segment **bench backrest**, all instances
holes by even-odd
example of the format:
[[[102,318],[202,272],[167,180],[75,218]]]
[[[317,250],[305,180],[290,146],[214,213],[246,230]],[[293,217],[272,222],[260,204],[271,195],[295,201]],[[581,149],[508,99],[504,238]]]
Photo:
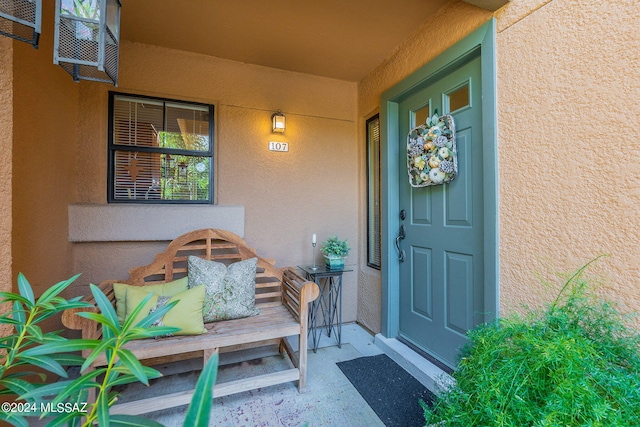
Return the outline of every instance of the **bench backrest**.
[[[138,286],[168,282],[187,276],[187,261],[189,256],[197,256],[204,259],[217,261],[229,265],[235,262],[255,257],[258,258],[256,277],[256,303],[257,307],[280,304],[282,297],[282,269],[276,268],[272,259],[262,258],[257,255],[254,249],[248,247],[242,238],[229,231],[214,229],[201,229],[190,232],[178,237],[169,244],[165,251],[157,255],[154,261],[146,266],[132,268],[129,272],[130,278],[122,282]]]

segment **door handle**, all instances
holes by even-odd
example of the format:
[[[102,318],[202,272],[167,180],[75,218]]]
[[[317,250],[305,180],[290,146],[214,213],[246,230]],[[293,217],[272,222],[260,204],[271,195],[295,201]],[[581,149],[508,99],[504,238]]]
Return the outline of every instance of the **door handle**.
[[[399,231],[399,232],[395,240],[395,245],[398,252],[398,258],[400,262],[404,262],[405,258],[405,251],[400,248],[400,241],[404,239],[405,237],[405,229],[404,225],[401,225]]]

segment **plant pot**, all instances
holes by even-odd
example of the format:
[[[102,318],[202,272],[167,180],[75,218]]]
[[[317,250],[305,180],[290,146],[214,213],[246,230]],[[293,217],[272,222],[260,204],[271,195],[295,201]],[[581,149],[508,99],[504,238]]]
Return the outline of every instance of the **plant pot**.
[[[345,257],[334,256],[324,255],[325,263],[328,268],[333,269],[343,269],[345,264]]]

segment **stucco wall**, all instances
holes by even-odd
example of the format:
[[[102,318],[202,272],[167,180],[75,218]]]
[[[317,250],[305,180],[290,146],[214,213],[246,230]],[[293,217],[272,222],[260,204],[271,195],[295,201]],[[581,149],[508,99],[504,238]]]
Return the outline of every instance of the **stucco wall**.
[[[605,294],[635,310],[640,310],[640,153],[637,141],[637,129],[640,116],[640,58],[640,31],[638,27],[638,2],[630,0],[611,3],[562,0],[547,1],[519,1],[503,10],[498,27],[498,83],[500,187],[501,279],[501,308],[507,313],[522,304],[537,304],[542,298],[547,300],[556,292],[540,286],[535,274],[551,279],[554,272],[571,270],[599,254],[607,253],[611,256],[601,261],[592,274],[603,275]]]
[[[12,290],[11,257],[12,253],[11,246],[11,213],[12,197],[11,193],[12,165],[13,118],[13,41],[5,37],[0,37],[0,150],[3,154],[3,161],[0,165],[0,285],[0,291],[6,292]],[[4,336],[10,329],[3,325],[0,329],[0,336]],[[9,307],[0,307],[0,313],[4,312]]]
[[[640,40],[637,24],[637,3],[630,0],[615,5],[574,0],[514,0],[495,14],[497,21],[500,277],[500,306],[502,315],[518,309],[524,304],[534,305],[554,297],[559,286],[549,288],[542,285],[540,279],[554,280],[556,273],[571,271],[599,254],[610,253],[591,273],[604,278],[604,292],[635,310],[640,310],[640,173],[640,154],[636,141],[640,93],[638,79]],[[399,47],[395,54],[360,82],[358,91],[359,141],[365,141],[364,122],[378,106],[381,94],[491,18],[493,14],[460,1],[452,0]],[[362,267],[359,282],[360,293],[359,320],[374,331],[379,331],[381,319],[381,279],[379,272]],[[366,241],[366,151],[363,142],[360,147],[361,171],[360,233],[362,246]]]
[[[640,228],[640,152],[635,145],[639,107],[637,6],[633,0],[616,1],[615,6],[575,0],[514,0],[497,13],[498,103],[500,184],[499,193],[501,312],[508,313],[524,303],[535,304],[555,293],[539,285],[537,277],[550,278],[555,271],[568,271],[600,253],[611,253],[595,271],[606,276],[606,293],[640,310],[639,232]],[[277,259],[279,266],[312,262],[311,235],[316,232],[320,241],[333,234],[348,238],[354,249],[347,264],[366,266],[366,172],[365,122],[379,107],[380,95],[495,15],[459,0],[452,0],[402,44],[387,60],[356,84],[131,43],[122,44],[119,91],[211,103],[216,105],[217,203],[245,206],[245,239],[263,255]],[[0,241],[7,240],[13,216],[12,243],[3,245],[2,263],[13,257],[11,281],[22,270],[39,291],[87,267],[91,274],[81,277],[81,284],[99,281],[133,265],[150,261],[161,243],[69,244],[68,239],[67,207],[74,203],[105,204],[106,172],[107,98],[112,86],[89,82],[74,83],[60,67],[52,65],[53,19],[46,8],[40,50],[0,37],[0,146],[12,145],[14,150],[4,149],[5,169],[0,168],[0,183],[7,193],[0,206]],[[381,281],[379,271],[361,267],[345,276],[345,321],[358,320],[375,332],[381,331]],[[278,108],[287,114],[287,133],[278,137],[270,133],[269,117]],[[289,141],[290,153],[267,152],[268,140]]]
[[[75,199],[76,177],[75,170],[76,160],[77,124],[80,117],[78,107],[78,86],[61,67],[53,65],[53,7],[44,7],[39,50],[26,43],[15,42],[13,54],[13,89],[14,93],[12,210],[13,218],[12,244],[13,258],[13,279],[19,271],[24,273],[33,286],[37,296],[50,286],[73,275],[70,261],[71,247],[67,238],[67,206]]]
[[[215,104],[216,110],[216,198],[219,205],[239,205],[245,208],[244,238],[260,255],[276,259],[278,266],[312,264],[311,234],[316,233],[320,242],[334,233],[350,241],[355,248],[347,263],[355,264],[358,258],[357,236],[358,178],[356,139],[356,84],[352,83],[234,62],[190,53],[133,43],[122,43],[119,88],[102,85],[80,85],[80,109],[83,113],[78,150],[78,203],[106,204],[106,189],[108,90]],[[74,244],[74,265],[93,272],[83,281],[98,281],[122,274],[130,267],[151,261],[160,244],[100,243]],[[347,273],[344,278],[344,321],[356,321],[356,273]],[[285,135],[275,135],[271,133],[270,117],[278,109],[282,109],[288,120]],[[289,142],[289,153],[269,152],[268,141]],[[158,227],[171,227],[171,224],[157,224]],[[123,249],[127,253],[115,254]]]

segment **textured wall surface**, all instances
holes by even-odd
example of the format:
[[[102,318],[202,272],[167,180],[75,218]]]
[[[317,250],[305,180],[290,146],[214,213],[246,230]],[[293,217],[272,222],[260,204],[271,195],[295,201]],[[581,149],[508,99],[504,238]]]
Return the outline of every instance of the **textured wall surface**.
[[[13,44],[11,39],[4,37],[0,37],[0,150],[3,154],[3,161],[0,165],[0,272],[0,291],[7,292],[12,290],[12,281],[11,267],[12,259],[11,240],[12,196],[11,192],[12,172],[12,165],[13,117]],[[0,330],[0,336],[4,336],[10,329],[3,326]],[[9,308],[0,306],[0,314]]]
[[[39,48],[35,49],[27,43],[14,42],[14,110],[12,207],[13,213],[12,249],[13,253],[13,278],[22,271],[34,287],[37,296],[53,284],[70,277],[74,274],[71,262],[71,247],[67,235],[67,206],[74,201],[76,190],[76,150],[78,138],[77,125],[81,119],[78,100],[79,85],[60,67],[53,64],[53,7],[45,7]]]
[[[334,233],[348,239],[354,249],[347,262],[357,270],[345,275],[345,321],[358,320],[377,333],[381,324],[381,281],[379,271],[366,267],[366,173],[365,120],[378,110],[380,95],[491,18],[497,17],[499,194],[501,308],[504,313],[551,298],[557,290],[542,287],[537,277],[552,279],[556,271],[572,270],[600,253],[610,253],[593,272],[605,276],[604,292],[634,309],[640,309],[640,154],[636,141],[640,114],[638,5],[636,0],[619,0],[615,5],[574,0],[515,0],[494,14],[459,0],[451,0],[358,84],[305,75],[133,43],[122,43],[119,91],[215,104],[216,108],[216,195],[218,204],[245,206],[245,239],[264,256],[275,258],[280,266],[312,263],[311,234],[316,233],[320,242]],[[4,146],[5,167],[0,169],[0,183],[6,194],[0,206],[0,241],[12,240],[3,249],[7,284],[22,270],[33,283],[37,292],[75,273],[86,271],[78,286],[121,275],[132,266],[148,263],[164,245],[154,242],[68,243],[68,205],[73,204],[106,204],[108,91],[114,86],[89,82],[74,83],[60,67],[52,65],[53,27],[52,8],[46,8],[40,49],[0,38],[0,146]],[[279,108],[287,115],[287,133],[277,136],[270,133],[270,115]],[[289,153],[268,152],[269,140],[289,142]]]
[[[640,155],[637,142],[640,90],[639,70],[640,34],[637,23],[638,1],[626,0],[613,4],[570,0],[519,0],[511,2],[495,14],[497,22],[500,276],[500,305],[502,314],[517,310],[524,304],[535,305],[553,298],[559,289],[557,273],[573,271],[599,254],[610,253],[591,270],[592,274],[603,279],[603,292],[631,309],[640,310]],[[397,52],[358,84],[359,141],[365,141],[364,122],[378,107],[381,94],[495,15],[459,1],[452,0],[399,47]],[[359,280],[359,320],[375,332],[379,330],[381,311],[381,278],[377,271],[362,267]],[[362,246],[366,243],[366,152],[363,144],[360,148],[361,170],[360,236]],[[541,280],[553,282],[551,288],[541,284]]]
[[[240,236],[244,236],[244,206],[182,205],[173,204],[164,206],[160,209],[153,205],[131,204],[111,204],[107,205],[85,204],[69,205],[69,241],[73,242],[136,241],[170,241],[182,234],[198,229],[210,228],[213,223],[219,228],[232,232]]]
[[[134,43],[123,43],[119,86],[116,91],[215,104],[216,111],[215,136],[216,198],[219,205],[245,206],[244,239],[262,256],[276,259],[278,266],[312,264],[311,234],[317,233],[319,243],[335,233],[349,241],[355,247],[346,263],[355,264],[358,258],[357,234],[358,178],[356,139],[356,84],[246,64]],[[102,85],[81,85],[80,108],[85,115],[80,125],[78,155],[78,203],[106,204],[106,143],[109,87]],[[92,271],[91,281],[103,280],[116,269],[122,273],[122,262],[133,265],[128,257],[104,256],[114,244],[74,244],[75,267]],[[356,272],[344,276],[344,321],[356,321]],[[282,136],[271,133],[271,115],[278,109],[282,109],[287,119],[287,130]],[[268,152],[268,141],[289,142],[289,153]],[[213,217],[210,227],[217,227]],[[158,227],[171,226],[158,223]]]
[[[498,49],[498,97],[499,119],[501,306],[504,312],[552,298],[557,293],[557,285],[550,289],[540,286],[537,274],[550,281],[556,271],[569,272],[599,254],[607,253],[611,256],[601,260],[592,273],[603,277],[605,294],[635,310],[640,310],[640,151],[638,147],[638,125],[640,117],[640,30],[638,26],[639,7],[637,1],[627,0],[612,3],[569,0],[521,1],[505,8],[499,20]]]

